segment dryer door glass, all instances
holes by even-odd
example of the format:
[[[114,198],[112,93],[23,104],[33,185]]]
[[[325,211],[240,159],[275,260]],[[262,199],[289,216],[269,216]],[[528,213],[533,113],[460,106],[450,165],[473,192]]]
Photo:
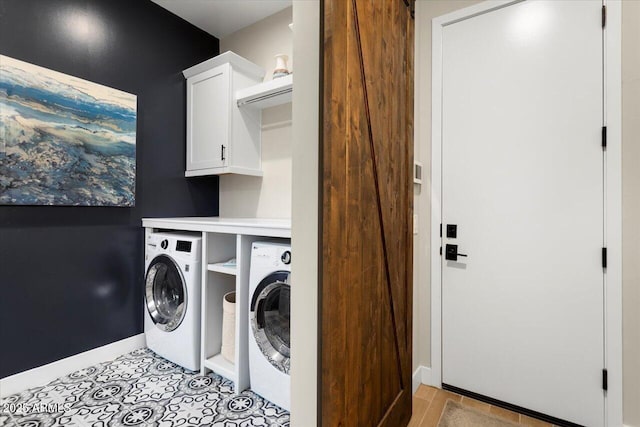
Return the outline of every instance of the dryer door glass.
[[[186,312],[186,289],[184,279],[178,266],[173,259],[165,255],[158,255],[151,263],[147,271],[145,282],[145,295],[147,308],[151,318],[158,327],[167,332],[173,331],[179,326],[183,319]]]
[[[254,335],[259,348],[270,363],[282,372],[288,373],[290,361],[290,273],[281,271],[268,276],[258,285],[252,299],[251,316],[251,322]]]

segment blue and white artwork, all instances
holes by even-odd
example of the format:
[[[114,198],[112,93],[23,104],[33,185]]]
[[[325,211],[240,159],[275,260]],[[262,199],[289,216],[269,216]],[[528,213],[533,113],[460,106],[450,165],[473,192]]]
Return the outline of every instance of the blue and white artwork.
[[[135,203],[137,97],[131,94],[4,56],[0,54],[0,204],[11,205],[131,206]]]

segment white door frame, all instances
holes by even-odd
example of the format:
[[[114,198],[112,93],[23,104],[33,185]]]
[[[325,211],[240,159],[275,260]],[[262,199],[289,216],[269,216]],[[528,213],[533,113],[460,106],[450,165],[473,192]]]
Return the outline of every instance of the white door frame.
[[[608,258],[605,280],[605,317],[604,321],[605,335],[605,364],[608,371],[608,389],[605,400],[605,418],[608,426],[613,427],[621,426],[623,422],[622,393],[623,386],[622,365],[622,179],[621,153],[622,147],[621,114],[621,0],[604,0],[607,7],[607,19],[604,40],[604,115],[603,120],[607,127],[607,148],[605,154],[605,236]],[[524,0],[490,0],[432,19],[432,76],[431,195],[431,386],[442,387],[442,281],[440,246],[442,172],[441,164],[442,142],[442,34],[445,26],[470,17],[508,6]]]

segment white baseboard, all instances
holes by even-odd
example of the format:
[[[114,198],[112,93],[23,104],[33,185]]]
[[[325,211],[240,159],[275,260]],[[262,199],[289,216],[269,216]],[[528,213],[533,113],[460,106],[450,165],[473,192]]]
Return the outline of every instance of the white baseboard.
[[[431,385],[431,368],[420,365],[415,371],[412,377],[412,394],[415,394],[420,384]]]
[[[143,333],[137,335],[75,355],[0,379],[0,397],[5,397],[22,391],[31,388],[44,385],[60,377],[81,369],[97,364],[111,360],[121,355],[146,346],[145,334]]]
[[[420,365],[414,372],[412,376],[412,395],[415,394],[421,383],[421,374]]]

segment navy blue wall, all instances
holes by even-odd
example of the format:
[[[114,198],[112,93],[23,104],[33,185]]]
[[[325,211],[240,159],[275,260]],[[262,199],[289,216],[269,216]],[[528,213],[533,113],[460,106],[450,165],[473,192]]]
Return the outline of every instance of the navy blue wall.
[[[0,0],[0,54],[126,91],[138,95],[136,208],[0,206],[0,378],[143,332],[143,244],[142,217],[184,216],[212,216],[218,214],[218,178],[184,178],[185,152],[185,83],[180,71],[219,53],[219,41],[147,0]]]

